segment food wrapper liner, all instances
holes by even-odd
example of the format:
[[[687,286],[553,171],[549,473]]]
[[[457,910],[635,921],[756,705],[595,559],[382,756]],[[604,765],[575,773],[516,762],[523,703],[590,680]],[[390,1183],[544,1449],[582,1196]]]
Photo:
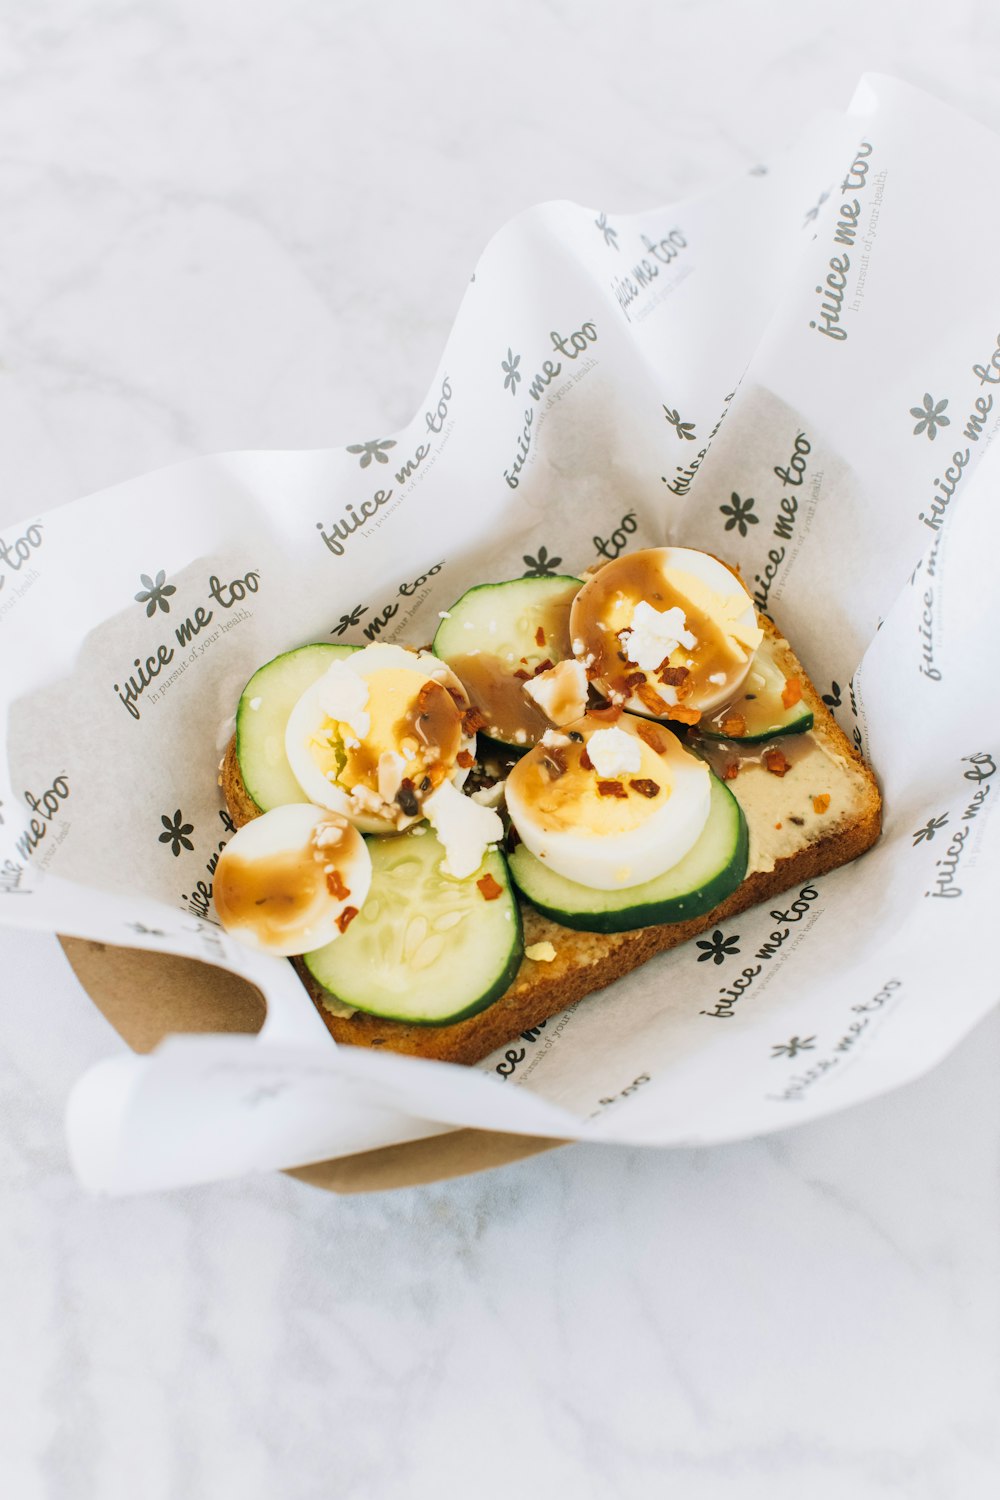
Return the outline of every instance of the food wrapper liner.
[[[88,1188],[124,1193],[329,1161],[395,1162],[416,1141],[427,1177],[571,1139],[659,1146],[709,1144],[776,1130],[868,1099],[919,1075],[950,1051],[998,999],[988,934],[1000,885],[1000,673],[995,640],[1000,529],[1000,210],[988,184],[1000,179],[1000,139],[960,114],[896,81],[864,77],[846,114],[818,119],[783,158],[695,199],[629,217],[558,201],[528,210],[496,234],[475,269],[425,400],[407,428],[324,451],[227,453],[176,465],[5,528],[0,549],[0,921],[67,935],[79,973],[114,996],[116,1025],[141,1046],[168,1025],[181,1029],[141,1056],[124,1050],[81,1078],[67,1105],[71,1159]],[[217,926],[210,894],[215,863],[231,832],[217,773],[244,683],[269,658],[308,641],[428,643],[442,611],[476,582],[580,570],[631,548],[667,543],[704,548],[738,565],[758,604],[773,615],[884,790],[884,834],[863,859],[730,920],[518,1037],[473,1069],[335,1045],[289,963],[244,949]]]

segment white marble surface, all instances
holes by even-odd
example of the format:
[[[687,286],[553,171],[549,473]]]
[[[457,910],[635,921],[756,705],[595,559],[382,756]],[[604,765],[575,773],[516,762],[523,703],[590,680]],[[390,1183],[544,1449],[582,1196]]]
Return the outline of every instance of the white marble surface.
[[[67,1171],[60,1112],[73,1079],[120,1044],[77,987],[50,937],[0,934],[0,1483],[16,1498],[372,1497],[681,1494],[688,1500],[979,1499],[1000,1480],[999,1018],[995,1015],[928,1079],[842,1116],[762,1141],[707,1151],[657,1153],[571,1148],[481,1177],[383,1196],[338,1200],[279,1177],[125,1202],[89,1201]],[[818,106],[842,107],[863,68],[897,72],[1000,126],[1000,16],[977,3],[634,3],[388,3],[0,0],[0,524],[185,455],[232,447],[325,446],[403,424],[422,397],[471,267],[491,232],[522,206],[559,195],[620,212],[670,200],[768,158]]]

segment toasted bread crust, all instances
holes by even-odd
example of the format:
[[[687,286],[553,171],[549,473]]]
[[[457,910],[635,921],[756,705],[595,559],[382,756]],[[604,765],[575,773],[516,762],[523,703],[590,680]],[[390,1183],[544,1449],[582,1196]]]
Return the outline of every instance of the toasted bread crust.
[[[239,828],[260,815],[261,810],[251,797],[245,785],[236,752],[236,736],[234,732],[227,746],[220,770],[220,783],[230,816]]]
[[[333,1016],[323,1003],[325,993],[298,959],[292,961],[333,1037],[340,1043],[370,1047],[383,1047],[396,1052],[464,1064],[474,1064],[505,1043],[668,950],[746,910],[857,858],[875,843],[881,828],[881,799],[874,774],[838,726],[792,650],[771,621],[761,615],[760,623],[772,642],[779,665],[788,677],[797,676],[814,717],[814,732],[828,750],[850,764],[856,783],[856,803],[826,835],[805,843],[795,854],[779,859],[772,870],[755,872],[710,913],[685,922],[643,928],[614,935],[568,930],[521,901],[526,946],[548,940],[556,950],[556,959],[547,963],[524,958],[514,982],[498,1000],[477,1015],[453,1025],[423,1026],[386,1020],[359,1012],[349,1017]],[[231,816],[239,826],[260,814],[243,783],[232,738],[222,767],[222,784]]]

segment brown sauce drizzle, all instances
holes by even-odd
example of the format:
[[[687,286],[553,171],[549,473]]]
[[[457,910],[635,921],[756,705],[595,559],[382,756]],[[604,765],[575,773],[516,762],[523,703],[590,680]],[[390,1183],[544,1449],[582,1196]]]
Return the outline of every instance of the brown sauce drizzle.
[[[495,739],[511,744],[534,746],[552,725],[548,718],[523,690],[523,680],[516,680],[514,669],[526,668],[525,677],[530,678],[547,658],[550,665],[572,656],[569,622],[571,604],[579,590],[574,583],[566,591],[549,600],[544,607],[533,611],[532,647],[523,658],[513,663],[498,654],[482,651],[448,657],[448,664],[465,687],[472,702],[479,706],[485,718],[484,733]]]
[[[250,927],[266,942],[279,941],[304,921],[327,887],[324,863],[310,843],[297,851],[284,851],[267,859],[243,859],[233,853],[220,860],[214,880],[214,899],[223,927]]]
[[[523,733],[525,746],[535,745],[552,724],[537,706],[525,693],[522,680],[513,675],[511,665],[498,655],[482,652],[473,656],[457,656],[449,659],[449,665],[463,683],[473,702],[480,706],[485,720],[483,732],[493,738],[506,742],[515,742],[518,730]]]
[[[461,715],[450,694],[441,683],[429,680],[422,685],[416,698],[394,727],[394,735],[398,744],[408,738],[415,741],[423,752],[422,759],[434,780],[434,768],[441,769],[441,762],[451,766],[461,745],[462,724]]]
[[[718,741],[694,735],[689,742],[709,764],[716,775],[725,780],[731,780],[747,767],[756,766],[766,769],[765,755],[776,748],[780,750],[791,769],[815,751],[819,743],[811,730],[800,734],[784,735],[772,740],[741,744],[738,740]]]

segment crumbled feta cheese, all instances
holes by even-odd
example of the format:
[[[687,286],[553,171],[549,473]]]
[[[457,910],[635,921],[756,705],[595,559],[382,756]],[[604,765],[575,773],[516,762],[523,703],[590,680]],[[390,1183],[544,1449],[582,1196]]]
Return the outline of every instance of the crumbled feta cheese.
[[[625,773],[637,772],[641,766],[641,745],[637,738],[616,727],[598,730],[590,736],[586,746],[589,757],[598,775],[603,778],[613,778]]]
[[[503,823],[495,811],[479,805],[461,793],[451,782],[446,780],[424,801],[424,810],[446,852],[441,869],[459,880],[473,874],[479,866],[488,845],[503,838]]]
[[[317,849],[325,849],[336,845],[342,842],[346,829],[334,821],[328,821],[317,825],[312,836],[312,842]]]
[[[260,708],[262,701],[261,697],[257,696],[249,700],[249,707],[252,711],[256,711]]]
[[[568,746],[571,742],[568,735],[561,733],[557,730],[550,729],[545,731],[541,740],[541,744],[549,748],[558,748]]]
[[[544,941],[529,945],[525,949],[525,956],[536,962],[552,962],[556,956],[556,950],[550,941]]]
[[[723,672],[717,672],[709,675],[708,681],[715,685],[721,685],[725,683],[726,677]]]
[[[525,731],[519,728],[520,729],[515,730],[514,738],[516,743],[522,745],[527,743],[527,735]]]
[[[631,628],[621,633],[621,641],[629,660],[644,671],[654,671],[680,644],[691,650],[697,643],[697,639],[686,627],[686,618],[682,609],[675,606],[661,613],[643,599],[635,606]]]
[[[484,787],[470,794],[472,800],[481,806],[488,808],[496,808],[503,802],[505,794],[505,780],[501,780],[488,787]]]
[[[377,773],[378,792],[385,802],[390,802],[394,800],[402,782],[407,765],[402,756],[392,751],[383,751],[379,758]]]
[[[438,615],[440,619],[451,619],[451,613],[446,610],[444,611],[439,611]]]
[[[569,723],[582,716],[586,710],[587,694],[587,682],[585,669],[580,661],[565,659],[546,671],[524,683],[524,691],[556,726]]]
[[[382,798],[362,783],[358,783],[351,789],[350,800],[359,812],[370,813],[379,816],[391,817],[397,809],[387,808]]]

